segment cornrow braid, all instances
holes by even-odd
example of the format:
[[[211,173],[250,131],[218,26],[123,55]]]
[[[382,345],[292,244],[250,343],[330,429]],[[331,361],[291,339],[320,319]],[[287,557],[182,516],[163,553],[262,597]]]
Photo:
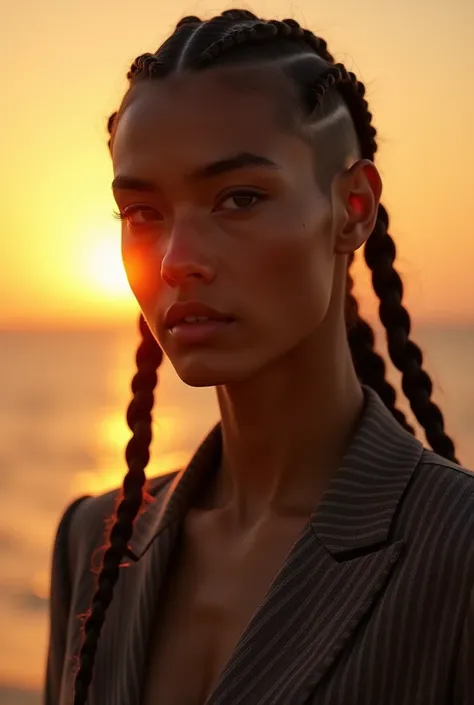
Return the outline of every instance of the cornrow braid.
[[[317,55],[329,64],[335,64],[335,59],[329,52],[327,46],[327,42],[323,39],[314,35],[314,33],[307,29],[301,27],[296,20],[289,18],[282,21],[285,24],[296,30],[301,30],[302,34],[301,35],[304,40],[313,50]]]
[[[131,66],[127,74],[127,78],[130,82],[139,74],[150,77],[153,75],[158,75],[156,70],[162,63],[157,59],[156,55],[148,52],[147,52],[137,57]]]
[[[157,382],[157,371],[163,359],[162,351],[151,334],[144,318],[140,315],[139,324],[142,340],[136,354],[137,372],[133,378],[131,386],[133,397],[127,411],[127,423],[133,435],[127,445],[125,454],[128,470],[124,479],[122,492],[123,497],[117,509],[116,518],[109,537],[109,545],[105,553],[96,591],[93,597],[91,609],[84,626],[84,638],[79,656],[79,668],[75,681],[74,705],[85,705],[89,686],[92,679],[93,666],[99,638],[106,611],[112,599],[114,588],[119,576],[119,566],[132,534],[133,523],[143,503],[143,490],[146,480],[144,469],[148,464],[150,456],[149,448],[152,440],[151,413],[154,402],[154,392]]]
[[[246,10],[238,9],[230,9],[222,12],[221,17],[227,18],[231,20],[236,22],[247,21],[259,21],[257,16],[251,12]]]
[[[251,24],[245,25],[239,25],[211,44],[201,55],[197,62],[197,68],[204,68],[214,62],[225,51],[243,44],[248,45],[257,44],[278,38],[283,38],[304,41],[317,53],[323,54],[327,58],[332,59],[328,52],[326,43],[307,30],[303,30],[295,20],[273,20],[265,21],[257,20]]]
[[[181,19],[176,25],[175,30],[179,29],[183,26],[192,25],[198,25],[202,24],[202,20],[199,17],[190,15],[192,16],[186,16]]]

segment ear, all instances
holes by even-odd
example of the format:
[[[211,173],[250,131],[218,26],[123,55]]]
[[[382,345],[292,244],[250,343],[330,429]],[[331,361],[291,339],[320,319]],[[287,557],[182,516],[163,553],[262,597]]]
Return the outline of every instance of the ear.
[[[382,184],[380,176],[374,164],[369,160],[358,161],[341,174],[334,185],[335,191],[333,195],[337,204],[337,229],[335,243],[335,253],[340,254],[349,254],[355,251],[365,243],[372,232],[375,226],[382,189]]]

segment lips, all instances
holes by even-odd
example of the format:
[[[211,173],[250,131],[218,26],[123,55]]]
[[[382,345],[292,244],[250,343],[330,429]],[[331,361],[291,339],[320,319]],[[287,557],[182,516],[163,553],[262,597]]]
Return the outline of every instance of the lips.
[[[167,329],[173,329],[177,324],[187,323],[191,324],[196,322],[213,321],[229,322],[235,320],[232,316],[212,308],[200,302],[187,302],[183,303],[176,303],[169,307],[164,318],[164,323]],[[187,322],[186,319],[192,319]]]

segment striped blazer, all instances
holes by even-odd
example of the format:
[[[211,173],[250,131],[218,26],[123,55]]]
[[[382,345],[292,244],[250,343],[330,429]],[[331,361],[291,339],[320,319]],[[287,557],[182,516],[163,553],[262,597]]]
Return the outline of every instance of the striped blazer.
[[[432,453],[399,426],[374,392],[365,387],[366,408],[339,469],[241,638],[205,705],[474,705],[474,474]],[[211,431],[185,470],[159,477],[151,482],[152,501],[138,519],[100,639],[89,705],[140,705],[148,640],[170,557],[186,510],[203,478],[219,462],[222,446],[220,424]],[[72,705],[74,669],[81,642],[81,616],[87,611],[96,579],[107,519],[113,512],[118,495],[117,491],[77,502],[65,512],[56,537],[52,569],[50,638],[44,703],[48,705]]]

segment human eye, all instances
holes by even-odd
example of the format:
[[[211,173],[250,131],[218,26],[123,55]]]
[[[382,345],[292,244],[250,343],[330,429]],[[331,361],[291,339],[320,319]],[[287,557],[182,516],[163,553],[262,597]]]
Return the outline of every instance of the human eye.
[[[265,200],[266,196],[259,191],[251,189],[237,189],[224,195],[219,201],[218,205],[214,210],[237,211],[248,211],[260,202]]]
[[[127,224],[130,228],[137,229],[141,229],[149,227],[157,223],[162,222],[163,218],[162,214],[150,206],[136,204],[127,207],[119,211],[114,211],[113,216],[117,219]]]

